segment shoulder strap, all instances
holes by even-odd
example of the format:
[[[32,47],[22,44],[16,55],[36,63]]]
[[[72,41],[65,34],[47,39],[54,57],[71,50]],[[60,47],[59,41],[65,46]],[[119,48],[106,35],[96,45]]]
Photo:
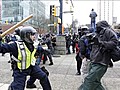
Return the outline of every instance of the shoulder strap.
[[[24,44],[21,40],[19,43],[18,41],[18,46],[19,46],[22,58],[22,63],[21,61],[22,65],[22,68],[25,69],[26,65],[25,61],[26,63],[26,53]]]
[[[25,48],[23,44],[23,42],[21,42],[15,41],[19,47],[23,58],[25,52]],[[12,56],[9,57],[17,62],[21,62],[21,61],[12,55]],[[23,51],[24,51],[24,52],[23,53]]]

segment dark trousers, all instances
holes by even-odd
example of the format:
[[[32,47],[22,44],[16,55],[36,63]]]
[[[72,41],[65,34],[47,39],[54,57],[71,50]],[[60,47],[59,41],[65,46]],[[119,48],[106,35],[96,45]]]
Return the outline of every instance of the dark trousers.
[[[78,90],[105,90],[103,86],[102,87],[100,80],[101,82],[101,79],[107,70],[108,66],[103,65],[99,64],[92,63],[91,62],[90,67],[88,74],[85,78],[83,83],[79,88]]]
[[[52,55],[50,51],[51,50],[44,50],[44,55],[46,58],[47,59],[48,56],[50,63],[53,63]],[[46,60],[43,60],[44,65],[45,64]]]
[[[82,63],[82,60],[78,60],[77,63],[77,72],[80,73],[82,73],[80,71]]]
[[[77,72],[80,73],[81,66],[82,64],[82,60],[79,55],[79,54],[78,52],[76,56],[77,66]]]
[[[71,54],[70,50],[70,46],[66,47],[67,49],[67,54]]]
[[[72,50],[74,54],[75,52],[75,42],[73,42],[72,46]]]
[[[95,21],[91,21],[91,27],[94,29],[94,33],[96,30],[96,26]]]
[[[28,79],[27,84],[31,85],[32,84],[34,83],[36,79],[39,79],[40,81],[41,87],[42,85],[43,90],[51,90],[51,86],[47,76],[40,68],[38,65],[34,65],[36,66],[30,66],[28,69],[20,71],[19,69],[13,70],[13,79],[14,77],[13,81],[10,86],[11,89],[7,89],[10,90],[24,90],[25,86],[26,77],[29,75],[31,76],[29,80]]]

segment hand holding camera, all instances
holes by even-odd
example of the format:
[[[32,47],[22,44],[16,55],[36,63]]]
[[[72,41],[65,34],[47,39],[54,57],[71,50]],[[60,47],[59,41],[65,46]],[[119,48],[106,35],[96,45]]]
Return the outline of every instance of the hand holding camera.
[[[100,43],[97,37],[93,37],[93,44],[97,45],[101,44]]]
[[[86,35],[89,39],[89,42],[92,44],[96,45],[100,45],[101,43],[96,34],[94,33],[90,33]]]

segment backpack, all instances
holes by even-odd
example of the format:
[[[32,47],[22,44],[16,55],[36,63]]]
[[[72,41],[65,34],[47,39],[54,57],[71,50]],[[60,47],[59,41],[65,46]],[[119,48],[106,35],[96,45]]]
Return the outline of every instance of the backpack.
[[[90,58],[91,48],[91,44],[90,46],[89,39],[85,36],[83,36],[82,40],[84,44],[85,48],[85,57]]]
[[[86,55],[90,55],[91,50],[90,47],[89,42],[87,38],[86,39],[85,37],[84,42],[86,49]]]
[[[112,50],[110,50],[110,55],[113,62],[119,61],[120,59],[120,45],[118,45]],[[116,36],[116,38],[118,38],[116,33],[111,27],[110,29]],[[107,38],[107,37],[106,36],[106,38]],[[118,42],[119,42],[119,41],[118,40]]]
[[[115,62],[120,60],[120,47],[119,46],[115,46],[117,47],[110,52],[112,61]]]

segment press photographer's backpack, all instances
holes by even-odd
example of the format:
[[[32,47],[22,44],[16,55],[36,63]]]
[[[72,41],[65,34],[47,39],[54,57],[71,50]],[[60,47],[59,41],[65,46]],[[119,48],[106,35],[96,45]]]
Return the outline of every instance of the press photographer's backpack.
[[[119,61],[120,59],[120,44],[119,37],[118,39],[118,44],[115,49],[111,50],[110,55],[113,62]],[[112,29],[112,31],[116,34],[117,38],[119,36],[117,36],[116,32]]]
[[[119,61],[120,59],[120,47],[119,46],[115,46],[117,47],[111,51],[111,58],[113,62]]]

